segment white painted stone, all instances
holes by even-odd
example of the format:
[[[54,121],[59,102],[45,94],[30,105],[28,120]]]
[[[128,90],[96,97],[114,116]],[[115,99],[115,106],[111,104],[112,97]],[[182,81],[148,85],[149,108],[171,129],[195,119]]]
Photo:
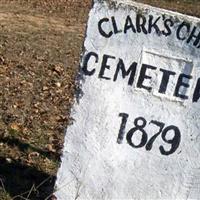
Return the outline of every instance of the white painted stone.
[[[66,133],[61,166],[58,172],[56,186],[57,190],[55,194],[59,200],[82,199],[200,199],[200,125],[199,121],[200,101],[193,102],[193,97],[198,78],[200,78],[200,62],[199,57],[200,47],[193,45],[195,38],[188,43],[186,42],[194,26],[196,26],[196,34],[200,33],[199,19],[129,1],[120,1],[109,3],[105,1],[96,0],[90,13],[88,22],[81,67],[83,68],[84,61],[89,52],[95,52],[99,57],[97,64],[92,56],[88,63],[88,70],[96,69],[94,75],[86,76],[83,71],[80,83],[83,95],[73,107],[71,115],[74,119],[74,123],[69,126]],[[104,31],[108,32],[113,29],[111,17],[115,17],[118,28],[123,28],[127,15],[131,16],[134,27],[137,13],[142,13],[148,20],[150,15],[155,19],[160,16],[159,25],[161,31],[165,30],[163,18],[171,19],[175,24],[170,28],[172,33],[168,36],[160,35],[153,30],[150,34],[134,33],[130,30],[115,34],[108,38],[103,37],[99,32],[98,27],[99,20],[106,17],[110,20],[102,24]],[[162,145],[167,153],[172,146],[162,139],[163,132],[154,141],[151,151],[147,151],[145,147],[151,137],[159,131],[159,127],[149,121],[152,120],[164,123],[164,130],[171,125],[178,127],[181,135],[180,143],[175,151],[169,155],[163,155],[159,149]],[[143,117],[147,122],[145,129],[148,139],[144,146],[140,148],[134,148],[127,143],[126,136],[130,129],[135,127],[134,120],[139,117]],[[133,85],[128,85],[129,76],[123,78],[120,71],[116,81],[112,81],[120,58],[123,60],[127,70],[133,62],[137,64]],[[153,70],[149,69],[145,73],[152,79],[145,79],[143,85],[153,88],[150,92],[143,88],[137,88],[138,79],[141,74],[142,63],[157,67]],[[180,72],[193,77],[189,80],[184,78],[183,83],[188,83],[189,87],[181,87],[179,93],[189,98],[184,100],[178,97],[174,97],[174,92]],[[165,95],[159,92],[162,75],[160,69],[169,70],[177,74],[170,76]],[[98,78],[103,56],[105,54],[116,57],[109,59],[107,63],[111,68],[105,70],[105,76],[110,78],[110,80]],[[124,137],[120,145],[117,140],[122,119],[118,113],[127,113],[129,116],[126,124]],[[183,21],[189,23],[191,28],[188,34],[186,26],[181,31],[181,37],[186,37],[186,40],[179,40],[176,35],[178,28]],[[137,146],[141,141],[141,132],[137,130],[132,138],[132,142]],[[174,131],[168,131],[166,135],[166,140],[173,139]]]

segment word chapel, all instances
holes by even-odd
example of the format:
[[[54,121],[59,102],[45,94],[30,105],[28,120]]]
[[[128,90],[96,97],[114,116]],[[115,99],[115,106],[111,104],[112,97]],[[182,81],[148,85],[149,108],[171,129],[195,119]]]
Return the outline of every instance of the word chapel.
[[[128,78],[128,85],[132,86],[135,81],[136,83],[136,87],[150,92],[153,90],[152,86],[145,83],[145,80],[150,80],[153,78],[149,75],[148,71],[154,72],[157,70],[157,66],[154,66],[149,64],[143,63],[139,69],[137,69],[139,63],[134,62],[129,66],[125,66],[123,59],[110,55],[105,54],[101,56],[94,52],[87,52],[83,58],[82,69],[83,73],[87,76],[91,76],[97,74],[99,79],[117,81],[120,75],[123,79]],[[183,94],[182,90],[187,91],[191,86],[192,81],[196,80],[195,88],[192,94],[192,102],[198,102],[200,95],[200,78],[194,80],[191,75],[180,72],[179,74],[176,72],[161,68],[158,70],[162,77],[159,84],[158,93],[162,94],[166,94],[170,80],[171,82],[176,75],[179,75],[172,95],[183,100],[190,99],[185,92]],[[107,75],[110,70],[114,68],[114,73],[112,77]],[[117,64],[115,66],[108,63],[115,60]],[[138,77],[136,75],[136,71],[140,71]]]
[[[126,34],[130,32],[134,33],[142,33],[146,35],[151,33],[156,32],[158,36],[170,36],[175,29],[176,33],[176,38],[180,41],[186,41],[186,43],[191,43],[194,47],[199,48],[200,48],[200,31],[199,27],[193,25],[185,21],[181,22],[176,22],[171,18],[167,18],[163,15],[164,16],[154,17],[153,15],[145,16],[138,14],[137,13],[135,19],[131,18],[132,17],[128,15],[125,20],[120,20],[120,22],[123,21],[123,25],[120,26],[120,24],[115,17],[116,16],[113,16],[109,18],[105,17],[99,20],[98,25],[98,30],[101,36],[106,37],[104,38],[109,38],[116,34]],[[160,26],[162,22],[163,26]],[[178,25],[175,24],[178,23]]]

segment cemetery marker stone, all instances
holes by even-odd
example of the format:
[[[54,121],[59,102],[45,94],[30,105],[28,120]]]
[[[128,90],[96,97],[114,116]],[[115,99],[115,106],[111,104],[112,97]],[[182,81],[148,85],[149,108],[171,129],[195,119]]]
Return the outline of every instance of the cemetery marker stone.
[[[80,86],[83,94],[74,105],[71,115],[75,121],[69,126],[66,133],[61,166],[58,172],[56,185],[57,189],[56,195],[59,200],[82,199],[200,199],[200,82],[200,20],[195,18],[126,0],[122,1],[95,0],[89,15],[80,72]]]

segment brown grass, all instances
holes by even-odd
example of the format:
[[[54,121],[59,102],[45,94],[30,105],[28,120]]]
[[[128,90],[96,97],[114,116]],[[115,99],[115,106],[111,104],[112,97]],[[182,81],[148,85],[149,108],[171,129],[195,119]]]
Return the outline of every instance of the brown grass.
[[[75,78],[78,66],[81,48],[83,43],[85,27],[89,10],[91,4],[90,0],[81,1],[77,0],[0,0],[0,112],[0,200],[19,199],[29,199],[40,200],[45,199],[52,193],[56,174],[59,164],[65,129],[70,122],[70,109],[73,102],[73,98],[75,87]],[[138,0],[138,1],[196,16],[200,16],[200,1],[190,1]]]

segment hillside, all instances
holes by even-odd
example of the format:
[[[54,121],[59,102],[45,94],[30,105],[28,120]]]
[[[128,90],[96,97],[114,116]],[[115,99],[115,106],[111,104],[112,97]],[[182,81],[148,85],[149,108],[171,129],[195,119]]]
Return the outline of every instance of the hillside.
[[[88,13],[92,3],[90,0],[79,1],[75,0],[0,0],[0,200],[21,199],[31,199],[35,200],[50,199],[55,199],[51,195],[53,190],[56,172],[59,166],[63,143],[65,129],[72,120],[70,118],[70,108],[74,101],[73,97],[75,89],[75,78],[78,67],[81,50],[83,43]],[[193,0],[174,1],[170,0],[166,1],[162,0],[137,0],[137,1],[199,17],[200,15],[200,2]]]

